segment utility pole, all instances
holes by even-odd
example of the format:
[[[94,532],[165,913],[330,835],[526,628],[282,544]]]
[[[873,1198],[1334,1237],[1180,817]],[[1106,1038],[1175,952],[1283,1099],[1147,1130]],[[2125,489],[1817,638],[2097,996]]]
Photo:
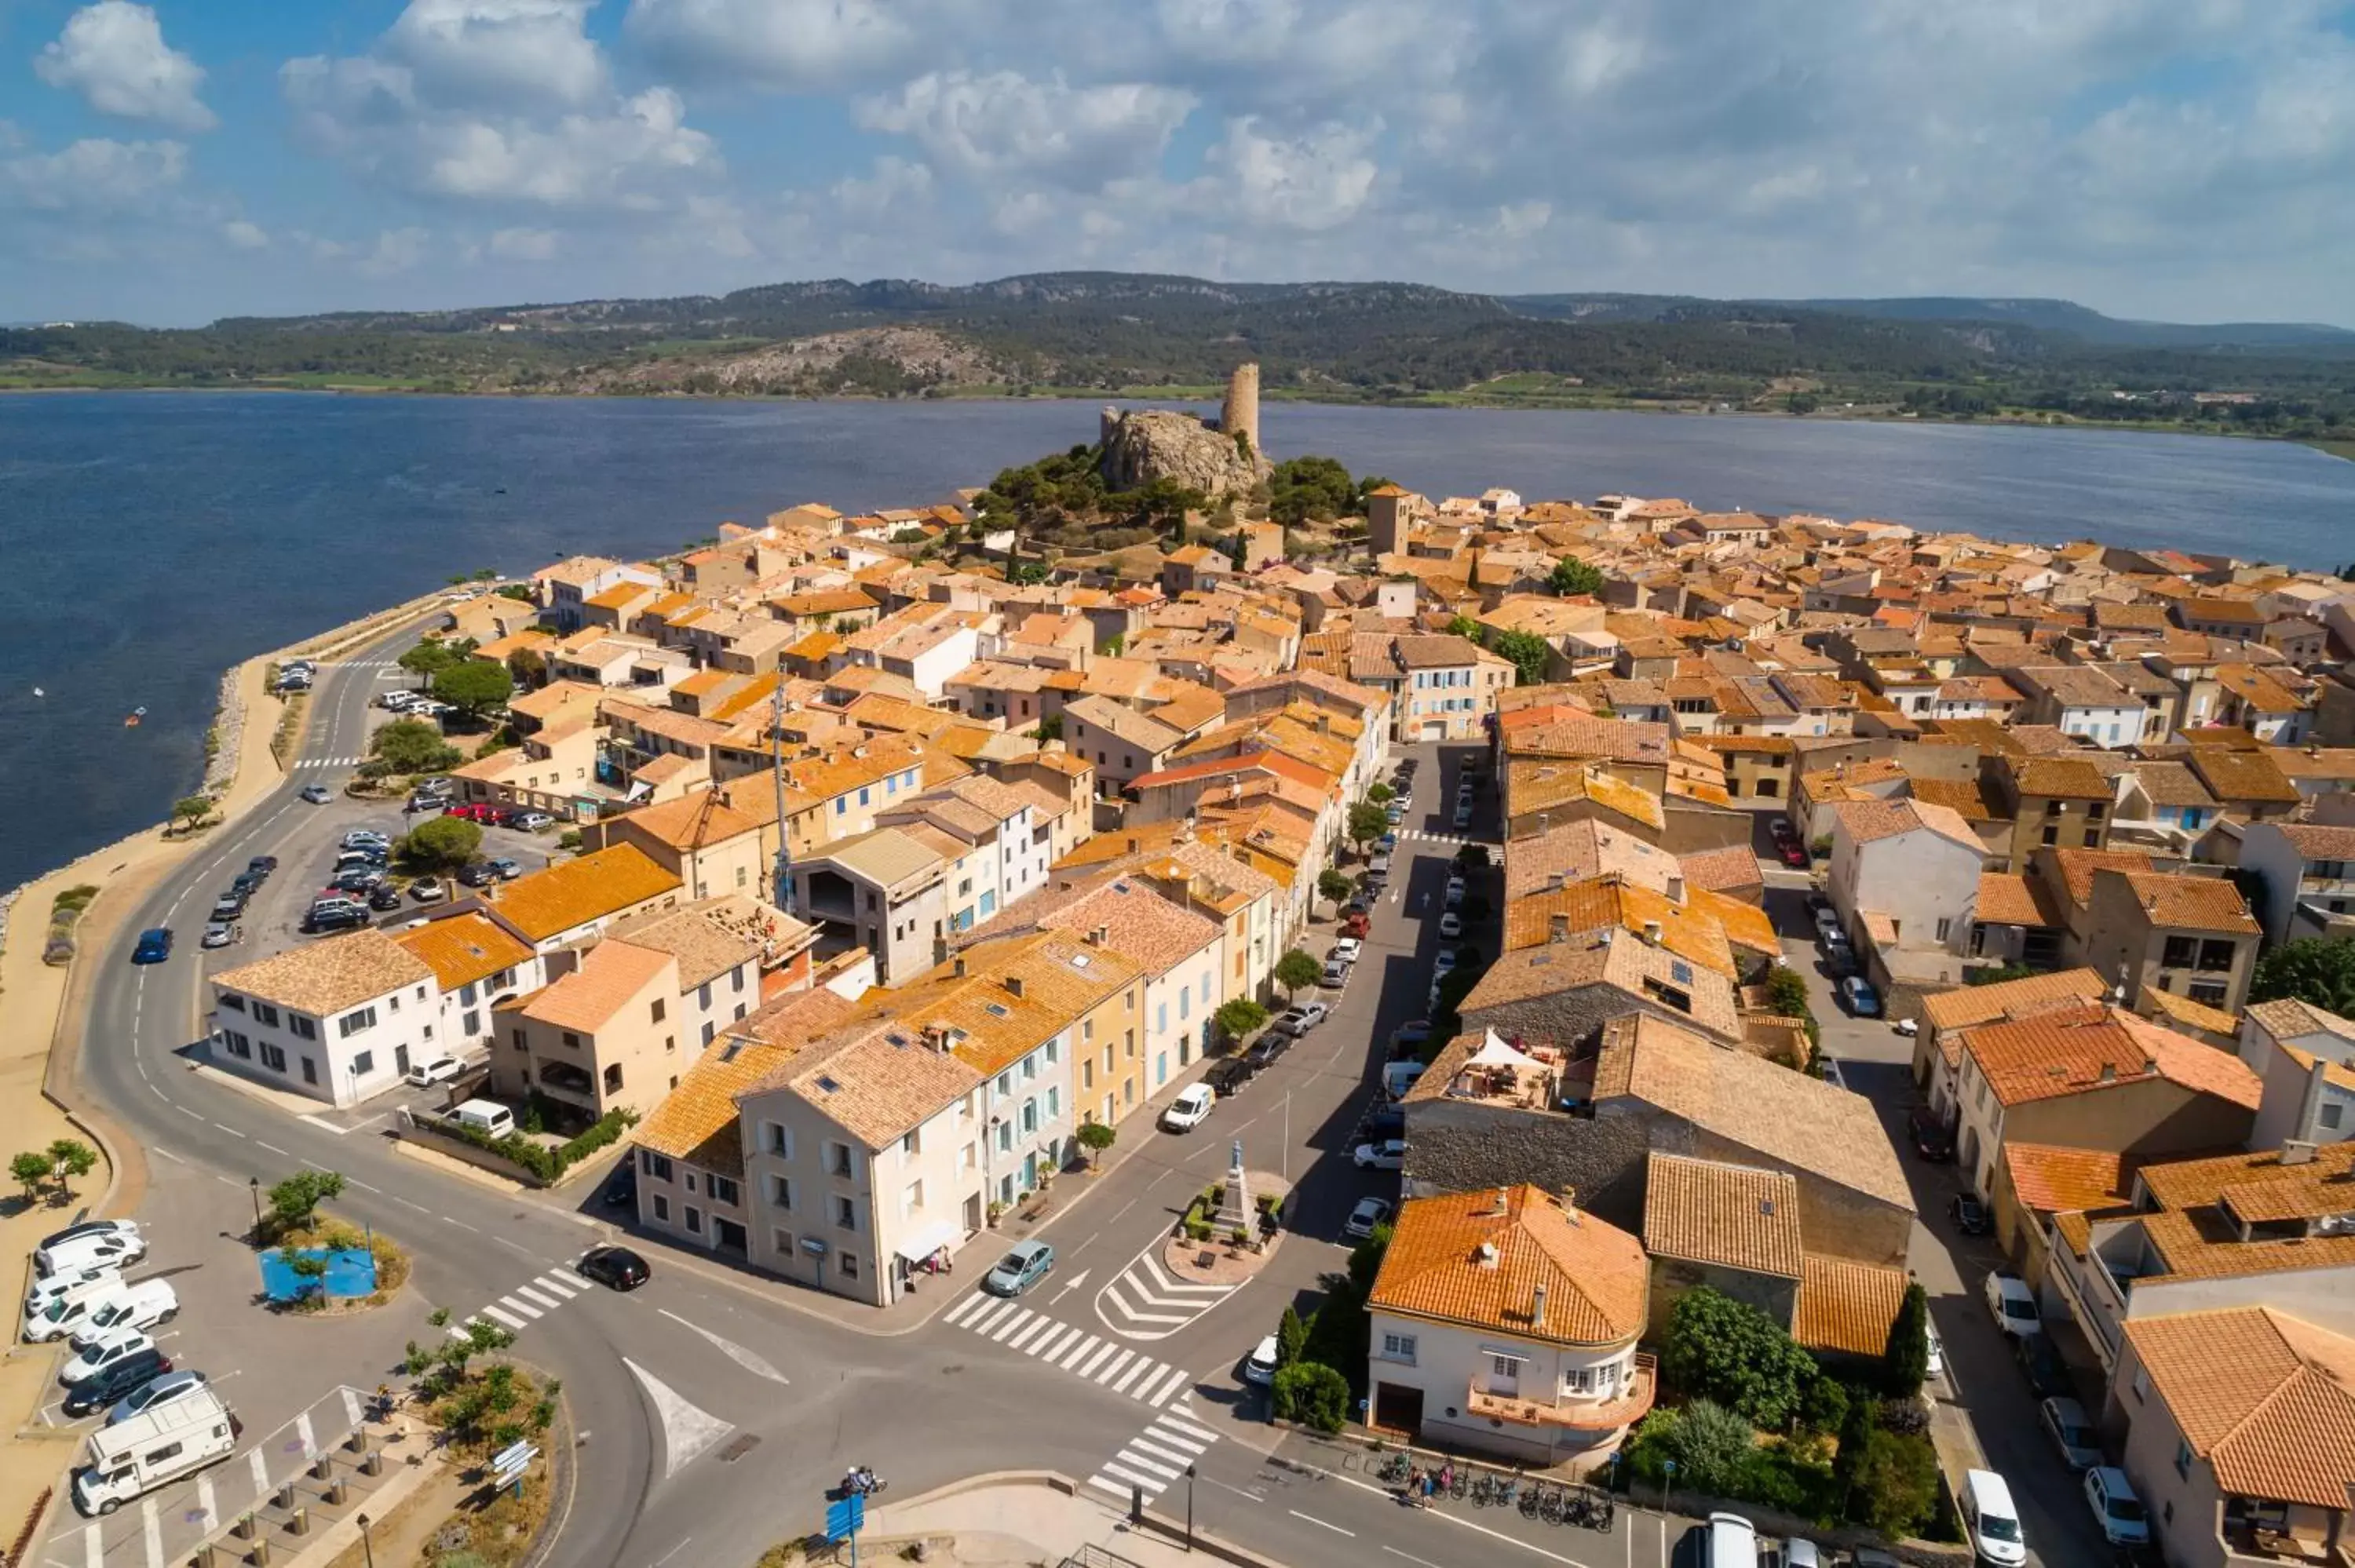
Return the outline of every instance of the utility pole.
[[[783,762],[783,724],[785,714],[786,668],[782,659],[778,665],[772,731],[773,775],[774,786],[778,842],[774,874],[773,906],[790,915],[793,911],[791,863],[785,781]]]

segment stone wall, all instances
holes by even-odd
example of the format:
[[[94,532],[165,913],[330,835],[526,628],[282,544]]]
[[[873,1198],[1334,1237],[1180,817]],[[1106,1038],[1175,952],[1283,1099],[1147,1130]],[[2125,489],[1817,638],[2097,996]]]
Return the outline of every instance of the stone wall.
[[[1579,1206],[1634,1234],[1641,1234],[1647,1118],[1625,1115],[1596,1118],[1438,1098],[1405,1104],[1408,1163],[1403,1175],[1410,1195],[1430,1195],[1529,1182],[1551,1192],[1572,1192]]]

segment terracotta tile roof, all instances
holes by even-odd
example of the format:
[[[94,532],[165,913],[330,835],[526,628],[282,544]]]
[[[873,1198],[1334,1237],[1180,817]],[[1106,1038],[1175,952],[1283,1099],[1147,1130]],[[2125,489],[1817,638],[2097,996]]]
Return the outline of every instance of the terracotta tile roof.
[[[1789,1172],[1691,1159],[1655,1150],[1647,1158],[1643,1241],[1647,1254],[1797,1278],[1802,1250],[1797,1181]]]
[[[1507,729],[1507,750],[1511,755],[1532,756],[1593,757],[1636,763],[1666,764],[1669,755],[1669,731],[1666,724],[1579,715],[1558,717],[1545,723]]]
[[[2279,823],[2279,831],[2301,857],[2307,860],[2355,861],[2355,827],[2335,826],[2312,823]]]
[[[1973,1057],[1998,1099],[2008,1106],[2100,1090],[2141,1078],[2159,1075],[2191,1092],[2211,1096],[2254,1111],[2261,1098],[2261,1086],[2253,1070],[2232,1054],[2103,1003],[2045,1012],[2017,1020],[1977,1025],[1963,1035],[1962,1051]]]
[[[579,968],[560,977],[517,1004],[524,1016],[556,1028],[594,1033],[606,1028],[631,1001],[668,978],[667,991],[675,1002],[677,991],[676,959],[668,953],[616,940],[604,940],[587,950]]]
[[[410,949],[379,929],[370,927],[285,951],[212,976],[215,990],[240,992],[304,1013],[325,1017],[401,990],[436,980],[433,969]]]
[[[1885,1351],[1892,1324],[1902,1304],[1908,1281],[1905,1270],[1810,1253],[1804,1257],[1791,1336],[1796,1343],[1811,1351],[1878,1358]]]
[[[2261,928],[2250,914],[2239,888],[2223,878],[2152,872],[2097,872],[2095,881],[2105,875],[2120,875],[2153,927],[2255,935]]]
[[[1502,948],[1508,952],[1549,943],[1556,916],[1566,922],[1565,936],[1586,939],[1605,929],[1618,929],[1622,939],[1641,940],[1649,923],[1660,926],[1662,948],[1725,977],[1739,974],[1722,923],[1689,903],[1680,906],[1658,895],[1614,876],[1571,884],[1560,890],[1537,893],[1512,901],[1506,908]]]
[[[2105,870],[2126,873],[2149,873],[2157,870],[2156,860],[2145,852],[2072,849],[2055,849],[2051,853],[2071,905],[2082,907],[2090,900],[2095,872]]]
[[[2277,1041],[2290,1040],[2315,1033],[2327,1033],[2355,1044],[2355,1021],[2297,1000],[2286,999],[2251,1004],[2244,1012]]]
[[[957,1033],[956,1056],[985,1075],[994,1075],[1143,976],[1142,967],[1111,947],[1097,947],[1055,932],[1017,935],[981,943],[902,988],[871,990],[858,1003],[862,1015],[873,1020],[900,1019],[920,1030],[940,1023]]]
[[[1506,1332],[1515,1338],[1576,1345],[1613,1345],[1633,1340],[1645,1328],[1648,1288],[1646,1258],[1637,1238],[1529,1184],[1407,1200],[1402,1205],[1368,1305],[1376,1309]],[[1543,1321],[1535,1318],[1539,1290],[1544,1291]]]
[[[674,849],[698,849],[758,831],[761,822],[729,805],[715,790],[699,789],[677,800],[637,809],[616,821]],[[648,769],[640,769],[643,778]]]
[[[670,954],[677,963],[682,994],[743,965],[757,964],[762,952],[759,942],[727,927],[698,907],[652,911],[628,916],[606,929],[607,939],[626,941],[639,947]]]
[[[1598,1104],[1624,1097],[1656,1107],[1711,1135],[1749,1149],[1794,1171],[1806,1171],[1912,1213],[1911,1190],[1870,1102],[1860,1096],[1742,1052],[1719,1047],[1687,1030],[1639,1014],[1606,1023],[1594,1082]]]
[[[495,905],[496,914],[537,944],[571,928],[679,890],[681,881],[633,845],[622,844],[559,863],[506,885],[499,891]]]
[[[952,1102],[980,1086],[985,1076],[956,1052],[944,1052],[926,1044],[922,1031],[904,1022],[886,1022],[852,1029],[809,1049],[773,1073],[762,1087],[784,1087],[823,1113],[873,1151],[887,1148]]]
[[[1522,758],[1508,764],[1506,799],[1515,817],[1588,801],[1658,832],[1666,824],[1660,798],[1600,769],[1568,761]]]
[[[2295,803],[2302,797],[2269,755],[2262,751],[2241,750],[2194,743],[2190,752],[2190,765],[2214,796],[2222,802]]]
[[[394,939],[432,969],[442,992],[453,992],[522,963],[531,957],[534,950],[480,911],[471,911],[399,934]]]
[[[2209,1463],[2224,1492],[2339,1511],[2348,1508],[2350,1478],[2355,1476],[2355,1341],[2269,1308],[2251,1307],[2128,1320],[2125,1330],[2153,1386],[2195,1455]]]
[[[631,1132],[635,1145],[692,1163],[704,1170],[741,1179],[743,1172],[743,1150],[737,1096],[791,1058],[794,1053],[736,1033],[722,1038],[701,1054],[655,1109]]]
[[[2074,758],[2050,756],[2030,758],[2015,765],[2011,772],[2018,788],[2022,795],[2060,799],[2110,800],[2113,790],[2101,771],[2086,760]]]
[[[1614,874],[1655,891],[1665,891],[1668,878],[1680,871],[1679,858],[1618,829],[1591,820],[1552,827],[1543,833],[1514,841],[1505,860],[1506,898],[1514,899],[1554,885]],[[1753,876],[1756,876],[1755,857],[1743,848],[1740,853],[1750,859]],[[1682,864],[1689,879],[1691,861],[1701,857],[1686,857]]]
[[[2130,1202],[2133,1171],[2142,1161],[2116,1152],[2007,1140],[2003,1153],[2015,1194],[2023,1207],[2043,1213],[2125,1208]]]
[[[2146,984],[2137,999],[2137,1009],[2145,1015],[2189,1031],[2203,1031],[2212,1034],[2229,1036],[2236,1033],[2240,1020],[2234,1013]]]
[[[1980,874],[1975,914],[1977,920],[1995,924],[2042,927],[2060,924],[2049,916],[2037,897],[2037,886],[2025,874],[1985,872]]]
[[[1860,842],[1871,842],[1923,830],[1969,850],[1976,855],[1985,853],[1985,846],[1965,820],[1951,808],[1932,801],[1917,800],[1901,800],[1891,801],[1847,800],[1836,802],[1831,809],[1850,837]]]
[[[2190,768],[2181,762],[2164,760],[2145,760],[2137,763],[2135,771],[2141,789],[2152,804],[2164,807],[2194,807],[2212,809],[2219,803]]]
[[[1742,1029],[1731,979],[1659,948],[1621,936],[1608,941],[1554,941],[1504,954],[1485,973],[1458,1008],[1467,1023],[1485,1009],[1591,987],[1608,986],[1626,996],[1684,1013],[1697,1026],[1723,1040],[1739,1039]],[[1688,1004],[1681,1009],[1660,994],[1663,991],[1680,994]]]
[[[1988,800],[1979,782],[1975,779],[1955,780],[1911,777],[1906,789],[1913,799],[1944,807],[1954,811],[1966,821],[1974,823],[2003,820],[2006,814],[1998,811]]]

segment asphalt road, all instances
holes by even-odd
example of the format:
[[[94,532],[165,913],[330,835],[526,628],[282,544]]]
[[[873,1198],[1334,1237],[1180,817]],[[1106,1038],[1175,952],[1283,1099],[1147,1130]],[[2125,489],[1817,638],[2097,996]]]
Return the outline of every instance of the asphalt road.
[[[82,1080],[144,1150],[153,1177],[141,1212],[186,1302],[168,1351],[221,1382],[250,1434],[279,1430],[345,1387],[373,1388],[437,1306],[459,1319],[491,1308],[521,1325],[513,1354],[561,1378],[581,1437],[580,1486],[548,1562],[555,1568],[741,1563],[821,1522],[824,1488],[854,1462],[876,1465],[902,1497],[988,1467],[1050,1467],[1089,1481],[1116,1467],[1167,1485],[1192,1457],[1199,1516],[1233,1539],[1297,1563],[1359,1560],[1369,1538],[1398,1528],[1431,1539],[1394,1553],[1430,1568],[1465,1566],[1504,1542],[1551,1561],[1625,1568],[1666,1551],[1624,1514],[1621,1536],[1595,1538],[1483,1511],[1482,1531],[1404,1511],[1347,1478],[1321,1482],[1267,1457],[1277,1438],[1238,1362],[1346,1255],[1339,1226],[1361,1194],[1396,1195],[1396,1174],[1356,1171],[1348,1157],[1391,1031],[1424,1012],[1442,888],[1456,840],[1444,822],[1455,776],[1430,747],[1367,952],[1327,1021],[1188,1136],[1161,1133],[1141,1116],[1122,1131],[1128,1147],[1101,1177],[1065,1177],[1041,1231],[1059,1249],[1056,1274],[1011,1308],[969,1298],[991,1249],[977,1242],[926,1325],[897,1334],[874,1320],[847,1323],[787,1287],[675,1266],[653,1247],[654,1280],[626,1297],[583,1285],[569,1266],[591,1244],[617,1237],[587,1182],[565,1193],[503,1194],[396,1153],[376,1117],[297,1111],[196,1067],[206,969],[250,958],[258,945],[200,955],[193,939],[215,892],[256,853],[282,857],[272,889],[301,888],[342,829],[382,808],[300,802],[304,784],[338,785],[364,743],[393,640],[320,673],[304,759],[282,788],[154,890],[103,963],[80,1046]],[[414,1255],[413,1288],[385,1311],[326,1323],[272,1319],[256,1304],[249,1232],[255,1190],[305,1166],[338,1170],[348,1181],[337,1211],[395,1237]],[[1238,1136],[1252,1169],[1278,1171],[1298,1185],[1292,1230],[1256,1278],[1213,1299],[1153,1304],[1174,1294],[1142,1268],[1189,1195],[1222,1174]],[[202,1527],[174,1495],[156,1544],[127,1513],[92,1529],[69,1516],[41,1552],[62,1568],[144,1568],[176,1555]],[[130,966],[131,932],[174,924],[184,938],[167,964]],[[1174,1487],[1156,1500],[1164,1512],[1184,1506]],[[224,1517],[245,1499],[222,1492]]]

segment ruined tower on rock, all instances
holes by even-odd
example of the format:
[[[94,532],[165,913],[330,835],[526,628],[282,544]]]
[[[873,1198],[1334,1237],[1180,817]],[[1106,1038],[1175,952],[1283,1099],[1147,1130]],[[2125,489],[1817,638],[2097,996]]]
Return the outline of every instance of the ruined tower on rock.
[[[1231,375],[1222,407],[1220,430],[1231,437],[1240,435],[1247,441],[1250,453],[1255,458],[1262,453],[1259,416],[1260,369],[1256,362],[1238,366]]]

